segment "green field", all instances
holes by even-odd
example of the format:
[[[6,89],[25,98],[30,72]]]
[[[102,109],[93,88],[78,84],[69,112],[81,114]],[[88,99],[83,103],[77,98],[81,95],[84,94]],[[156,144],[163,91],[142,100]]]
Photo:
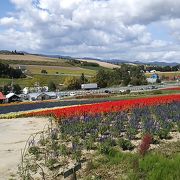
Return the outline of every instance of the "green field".
[[[54,67],[50,66],[26,66],[28,71],[32,74],[41,74],[41,70],[46,70],[47,72],[47,74],[52,75],[61,75],[65,74],[69,75],[70,74],[75,75],[79,75],[79,76],[83,73],[85,73],[83,74],[89,76],[93,76],[97,73],[95,72],[97,71],[88,69],[76,67],[66,67],[52,66]]]
[[[28,86],[33,86],[33,82],[34,82],[36,78],[37,80],[40,79],[43,81],[44,85],[47,85],[49,81],[53,81],[56,85],[61,84],[64,82],[64,78],[68,76],[61,76],[45,75],[47,76],[41,75],[34,75],[33,78],[27,78],[17,79],[13,79],[13,83],[15,84],[19,84],[22,88]],[[0,78],[0,86],[1,86],[12,83],[12,79],[2,78]]]

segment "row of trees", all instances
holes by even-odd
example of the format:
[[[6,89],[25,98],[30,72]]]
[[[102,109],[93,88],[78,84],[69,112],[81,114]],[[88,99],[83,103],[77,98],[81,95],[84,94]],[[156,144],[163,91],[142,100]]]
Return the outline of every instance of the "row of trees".
[[[143,68],[144,70],[149,71],[154,70],[162,72],[170,72],[179,71],[180,69],[180,65],[175,65],[177,66],[148,66]]]
[[[24,75],[20,69],[15,69],[11,67],[7,64],[0,63],[0,77],[5,78],[19,78],[24,77]]]
[[[7,84],[2,87],[0,87],[0,92],[4,92],[2,93],[6,95],[11,92],[12,92],[16,94],[21,94],[22,93],[22,89],[20,85],[19,84],[15,84],[11,85],[12,84]],[[56,87],[57,88],[54,82],[53,81],[49,81],[48,86],[49,91],[56,91]]]
[[[140,66],[133,66],[125,65],[125,64],[120,67],[122,68],[113,69],[115,70],[111,71],[99,70],[99,71],[96,76],[94,80],[94,82],[97,82],[98,86],[102,88],[109,86],[116,85],[120,85],[125,86],[129,84],[136,85],[142,85],[147,84],[146,78],[145,75]]]
[[[71,90],[76,90],[81,88],[81,84],[88,83],[88,80],[85,76],[83,72],[82,75],[81,74],[80,78],[75,77],[71,76],[70,76],[66,78],[65,79],[64,84],[66,89]]]
[[[138,66],[122,65],[121,68],[118,68],[111,71],[112,70],[104,70],[102,69],[98,71],[97,75],[88,81],[88,79],[86,79],[83,73],[80,78],[72,77],[67,77],[64,82],[66,89],[80,89],[82,84],[90,82],[93,82],[98,84],[98,87],[103,88],[110,86],[117,85],[127,86],[128,84],[135,85],[142,85],[147,84],[146,78],[143,69],[142,71],[142,67]]]
[[[3,92],[3,94],[7,95],[8,93],[13,92],[16,94],[21,94],[22,89],[21,88],[19,85],[20,84],[16,84],[12,85],[9,84],[5,85],[2,87],[0,87],[0,92]]]

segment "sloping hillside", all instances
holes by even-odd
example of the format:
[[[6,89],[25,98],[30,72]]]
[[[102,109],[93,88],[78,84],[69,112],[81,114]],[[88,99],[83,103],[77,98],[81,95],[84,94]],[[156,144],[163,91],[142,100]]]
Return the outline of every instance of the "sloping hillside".
[[[112,69],[115,68],[120,68],[120,66],[118,65],[113,64],[109,63],[96,60],[84,59],[77,59],[77,60],[90,62],[99,64],[99,65],[103,67]]]

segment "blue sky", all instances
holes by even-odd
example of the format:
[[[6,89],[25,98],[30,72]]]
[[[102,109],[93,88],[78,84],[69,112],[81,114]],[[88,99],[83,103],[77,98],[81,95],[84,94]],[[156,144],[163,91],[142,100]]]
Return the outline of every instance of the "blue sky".
[[[54,54],[67,55],[75,57],[90,57],[108,59],[139,60],[149,62],[153,61],[180,62],[180,1],[178,0],[145,0],[147,1],[138,0],[64,0],[0,0],[0,49],[27,51],[28,52],[37,53]]]
[[[1,0],[0,3],[0,17],[4,17],[4,16],[8,15],[8,12],[11,12],[15,10],[13,4],[8,0]]]

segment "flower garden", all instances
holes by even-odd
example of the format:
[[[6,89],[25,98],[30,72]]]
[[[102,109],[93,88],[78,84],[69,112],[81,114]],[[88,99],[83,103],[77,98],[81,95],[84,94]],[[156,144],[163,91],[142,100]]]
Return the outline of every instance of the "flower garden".
[[[75,169],[79,164],[82,166],[77,172],[78,179],[154,179],[161,179],[167,174],[161,175],[164,170],[158,173],[153,167],[158,165],[162,166],[166,164],[165,170],[169,173],[169,165],[175,167],[168,179],[179,179],[180,175],[179,166],[177,165],[180,161],[180,155],[175,152],[167,158],[166,155],[157,155],[157,149],[170,141],[174,142],[179,144],[179,139],[175,136],[179,137],[180,127],[180,94],[172,95],[117,101],[77,106],[47,110],[43,110],[21,114],[21,116],[29,117],[34,116],[49,116],[51,120],[51,124],[40,133],[35,135],[28,139],[26,146],[22,154],[22,161],[19,167],[19,174],[22,179],[33,179],[37,178],[46,179],[62,179],[67,176],[72,174],[75,179]],[[148,167],[147,164],[152,163],[152,161],[157,164]],[[113,172],[109,173],[108,167]],[[55,119],[56,123],[52,120]]]

